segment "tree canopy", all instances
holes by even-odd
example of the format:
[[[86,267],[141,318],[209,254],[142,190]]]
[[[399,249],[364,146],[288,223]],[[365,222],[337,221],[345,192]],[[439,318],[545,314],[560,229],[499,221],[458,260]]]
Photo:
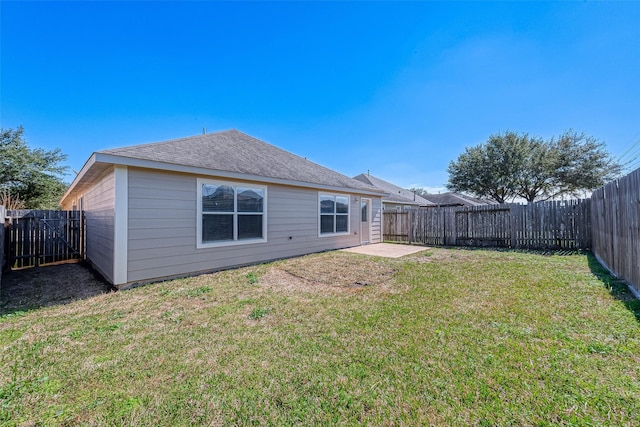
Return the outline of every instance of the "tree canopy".
[[[4,195],[5,199],[9,198],[22,201],[26,209],[54,209],[58,207],[58,203],[67,186],[63,179],[63,175],[68,168],[60,164],[68,158],[60,149],[48,150],[37,148],[30,148],[23,136],[24,131],[22,125],[16,129],[0,129],[0,190]]]
[[[429,194],[427,190],[425,188],[419,187],[411,187],[407,189],[407,190],[412,192],[418,196],[425,197]]]
[[[545,140],[525,134],[520,134],[510,131],[500,134],[491,135],[485,143],[473,147],[469,147],[454,161],[450,162],[448,169],[449,177],[447,188],[452,191],[468,192],[478,197],[487,198],[503,203],[520,197],[530,202],[550,199],[565,195],[576,196],[599,187],[618,176],[621,171],[620,165],[614,161],[604,147],[604,143],[588,135],[570,130],[558,137]]]

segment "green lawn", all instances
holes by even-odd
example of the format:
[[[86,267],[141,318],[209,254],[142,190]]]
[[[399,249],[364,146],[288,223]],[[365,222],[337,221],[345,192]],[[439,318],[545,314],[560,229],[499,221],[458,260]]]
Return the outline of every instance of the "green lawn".
[[[551,255],[485,250],[432,249],[400,259],[383,259],[339,252],[325,253],[258,266],[156,284],[56,306],[0,317],[0,425],[10,425],[415,425],[491,426],[496,425],[639,425],[640,419],[640,304],[602,271],[590,255]]]

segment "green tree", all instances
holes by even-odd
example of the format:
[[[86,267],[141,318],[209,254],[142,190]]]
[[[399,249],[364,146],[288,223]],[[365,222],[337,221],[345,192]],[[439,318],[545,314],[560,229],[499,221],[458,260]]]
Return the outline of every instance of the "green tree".
[[[407,189],[407,190],[412,192],[418,196],[425,197],[429,194],[427,190],[425,188],[419,187],[411,187]]]
[[[546,200],[564,195],[576,196],[600,186],[619,175],[621,168],[611,157],[604,147],[604,143],[585,134],[569,130],[559,137],[548,140],[508,131],[502,134],[491,135],[486,143],[465,149],[456,161],[452,161],[448,166],[449,180],[447,186],[449,190],[466,192],[502,203],[521,197],[530,202]]]
[[[556,140],[552,140],[551,144],[555,152],[556,168],[555,167],[556,182],[555,191],[559,194],[579,195],[585,191],[595,189],[620,176],[622,169],[621,165],[612,159],[603,142],[587,134],[569,130],[563,134]]]
[[[503,204],[517,195],[516,181],[514,177],[522,167],[529,139],[527,135],[518,135],[512,132],[508,132],[503,135],[492,135],[485,144],[466,148],[455,162],[451,162],[448,169],[449,175],[448,189],[452,191],[468,192],[482,198],[488,198]]]
[[[63,179],[63,175],[68,168],[60,164],[68,158],[60,149],[48,150],[37,148],[31,149],[23,137],[24,131],[22,125],[16,129],[0,129],[0,190],[14,198],[18,198],[24,202],[26,209],[54,209],[58,207],[58,203],[67,186]]]

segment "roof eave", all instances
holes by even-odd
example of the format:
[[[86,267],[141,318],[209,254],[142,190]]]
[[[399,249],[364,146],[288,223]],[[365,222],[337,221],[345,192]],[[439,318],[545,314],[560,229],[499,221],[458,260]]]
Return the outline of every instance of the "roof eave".
[[[76,176],[63,195],[59,201],[60,206],[66,198],[71,194],[76,187],[82,180],[86,174],[90,169],[96,162],[96,153],[94,152],[85,163],[80,171]]]
[[[406,205],[412,205],[419,206],[422,204],[421,203],[408,200],[397,200],[386,198],[385,199],[383,195],[383,203],[397,204]]]
[[[122,156],[99,152],[92,155],[93,163],[107,163],[119,165],[152,169],[163,170],[175,172],[218,177],[223,178],[245,180],[261,182],[332,191],[338,191],[355,193],[365,195],[382,197],[387,193],[376,189],[369,190],[352,187],[342,187],[276,178],[262,176],[236,172],[231,172],[158,161]],[[83,169],[76,179],[82,174],[87,172]],[[69,192],[74,185],[72,182]],[[89,165],[89,160],[85,166]]]

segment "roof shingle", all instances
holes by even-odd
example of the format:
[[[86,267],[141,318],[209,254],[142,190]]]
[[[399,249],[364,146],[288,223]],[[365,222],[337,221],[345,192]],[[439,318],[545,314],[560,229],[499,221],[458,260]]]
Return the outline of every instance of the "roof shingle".
[[[399,203],[417,206],[436,206],[433,202],[415,194],[412,191],[405,189],[386,181],[368,174],[361,174],[353,178],[354,179],[373,186],[388,193],[388,196],[383,197],[383,202]]]
[[[98,153],[172,164],[279,179],[303,183],[380,192],[375,187],[346,176],[234,129],[230,130],[159,142],[105,150]]]

